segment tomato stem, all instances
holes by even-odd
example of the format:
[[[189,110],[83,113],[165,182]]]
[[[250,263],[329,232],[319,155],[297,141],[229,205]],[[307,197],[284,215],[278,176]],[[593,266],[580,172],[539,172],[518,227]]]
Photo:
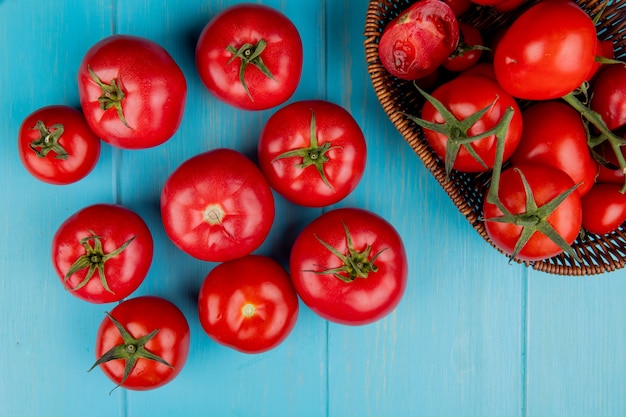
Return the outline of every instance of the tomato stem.
[[[31,130],[38,130],[40,137],[29,144],[30,149],[34,151],[39,158],[45,158],[50,151],[55,151],[55,159],[67,160],[69,156],[68,152],[62,147],[59,141],[64,132],[64,126],[61,124],[54,124],[49,127],[46,126],[43,121],[38,120],[35,125]]]
[[[102,94],[98,99],[98,101],[102,110],[106,111],[112,108],[116,110],[118,116],[122,122],[126,127],[130,128],[123,113],[122,104],[122,100],[126,97],[121,87],[121,83],[118,79],[113,78],[108,85],[102,81],[92,69],[89,65],[88,67],[89,73],[92,79],[102,90]]]
[[[261,39],[255,44],[246,43],[238,49],[229,44],[226,49],[233,54],[226,65],[231,64],[236,58],[240,58],[241,62],[239,69],[239,79],[246,93],[252,102],[254,100],[245,81],[245,72],[249,64],[251,64],[256,67],[267,77],[274,80],[277,80],[272,73],[262,60],[261,55],[267,45],[265,39]]]

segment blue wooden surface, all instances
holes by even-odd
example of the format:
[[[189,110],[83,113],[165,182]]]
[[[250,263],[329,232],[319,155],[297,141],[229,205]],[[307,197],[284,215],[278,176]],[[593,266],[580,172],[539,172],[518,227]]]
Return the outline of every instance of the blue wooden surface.
[[[272,110],[253,113],[236,110],[214,100],[202,86],[193,63],[195,41],[205,23],[220,10],[237,1],[195,0],[160,1],[138,0],[0,0],[0,91],[2,96],[0,190],[0,415],[5,416],[192,416],[393,416],[626,417],[626,270],[588,278],[559,277],[533,271],[509,262],[489,246],[469,226],[389,122],[375,96],[364,65],[363,32],[367,0],[328,1],[262,0],[290,16],[304,40],[305,66],[302,81],[292,100],[317,98],[330,100],[347,108],[363,128],[369,147],[367,171],[357,190],[338,206],[361,206],[386,217],[404,237],[411,269],[406,296],[393,314],[374,324],[355,328],[326,323],[303,306],[293,334],[277,349],[260,355],[244,355],[215,344],[204,335],[197,320],[195,298],[202,279],[213,265],[183,255],[168,241],[160,223],[158,197],[166,177],[180,162],[203,150],[225,145],[254,156],[257,136]],[[152,270],[136,294],[162,295],[177,304],[187,316],[193,333],[189,360],[176,381],[150,393],[118,390],[109,395],[112,384],[99,370],[87,373],[94,359],[95,332],[108,306],[88,304],[70,296],[59,283],[50,261],[50,241],[58,225],[77,209],[98,202],[119,202],[138,212],[147,222],[157,242]],[[121,151],[105,145],[96,170],[77,184],[59,187],[44,184],[29,176],[20,163],[15,142],[21,119],[37,108],[51,104],[79,105],[75,73],[86,49],[111,33],[127,33],[149,37],[164,46],[184,70],[190,88],[183,123],[178,133],[166,144],[149,150]],[[286,261],[289,243],[300,229],[323,210],[298,208],[277,197],[278,221],[260,252]]]

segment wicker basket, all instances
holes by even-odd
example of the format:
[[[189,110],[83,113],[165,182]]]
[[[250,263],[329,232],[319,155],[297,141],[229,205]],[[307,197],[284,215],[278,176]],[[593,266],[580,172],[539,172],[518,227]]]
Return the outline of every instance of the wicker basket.
[[[384,26],[416,0],[371,0],[368,7],[364,32],[366,60],[370,77],[376,94],[384,110],[392,122],[475,230],[488,242],[501,252],[488,237],[484,224],[480,219],[484,196],[490,185],[491,173],[470,174],[453,171],[450,178],[446,177],[443,163],[428,146],[420,128],[402,114],[417,114],[424,100],[411,82],[400,80],[390,75],[381,64],[378,55],[378,42]],[[580,261],[565,253],[540,262],[517,261],[540,271],[561,275],[594,275],[622,268],[626,265],[626,223],[609,235],[586,234],[577,239],[572,246],[580,258]],[[613,40],[617,60],[626,58],[626,1],[622,0],[609,1],[598,24],[600,38]],[[509,25],[515,17],[538,0],[528,0],[520,10],[497,15],[491,8],[477,6],[461,16],[460,20],[473,24],[487,37],[498,30]],[[579,0],[578,4],[592,17],[601,12],[607,0]]]

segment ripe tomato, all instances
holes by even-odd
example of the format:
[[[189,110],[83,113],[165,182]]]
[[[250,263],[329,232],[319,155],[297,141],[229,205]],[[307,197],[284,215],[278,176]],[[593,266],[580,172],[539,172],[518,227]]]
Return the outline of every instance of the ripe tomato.
[[[338,202],[347,196],[358,184],[364,173],[367,152],[365,139],[359,126],[350,113],[340,106],[330,102],[318,100],[310,100],[291,103],[274,113],[265,124],[258,145],[258,154],[259,166],[272,187],[289,201],[305,206],[314,207],[327,206]]]
[[[90,370],[99,366],[107,377],[119,386],[134,390],[148,390],[162,386],[171,381],[180,373],[187,359],[190,345],[190,330],[186,318],[177,306],[165,299],[154,296],[142,296],[126,300],[115,306],[99,326],[96,339],[95,352],[97,360]]]
[[[457,19],[452,9],[445,2],[438,0],[422,0],[412,4],[386,25],[380,38],[378,49],[381,64],[392,75],[403,80],[414,80],[425,77],[435,71],[455,49],[459,40],[459,29]]]
[[[361,325],[371,323],[384,317],[398,305],[405,291],[408,269],[404,245],[399,235],[390,223],[374,213],[359,208],[341,208],[324,213],[304,228],[294,242],[290,256],[290,274],[297,292],[305,304],[321,317],[333,322],[350,325]]]
[[[166,181],[161,194],[161,212],[163,224],[168,237],[183,251],[196,258],[207,261],[220,262],[240,257],[249,254],[261,245],[267,236],[273,223],[275,212],[274,199],[269,185],[259,169],[252,161],[238,151],[224,148],[211,150],[197,155],[183,162],[169,177]]]
[[[464,74],[441,85],[432,93],[432,97],[442,104],[451,117],[446,116],[428,100],[423,107],[421,113],[421,119],[436,126],[424,129],[424,133],[429,145],[442,161],[446,161],[446,170],[454,169],[465,172],[480,172],[492,168],[495,161],[497,141],[496,135],[492,134],[467,144],[460,143],[469,137],[477,136],[489,131],[499,124],[508,108],[513,108],[513,115],[506,131],[503,159],[507,160],[518,145],[522,131],[522,121],[521,112],[515,100],[498,85],[496,81],[485,76]],[[475,122],[474,117],[480,110],[490,108]]]
[[[71,107],[60,105],[39,108],[25,118],[20,127],[18,135],[18,150],[21,161],[27,170],[36,178],[47,183],[61,185],[73,183],[87,176],[96,165],[99,159],[101,148],[101,141],[90,129],[84,117],[81,112]]]
[[[200,322],[204,330],[214,341],[244,353],[260,353],[274,348],[284,341],[295,325],[298,314],[298,298],[287,271],[273,259],[257,255],[249,255],[244,257],[221,263],[209,272],[202,284],[198,300],[198,312]]]
[[[585,79],[588,81],[592,81],[593,78],[596,74],[603,66],[602,59],[611,60],[615,59],[614,45],[612,40],[605,40],[597,39],[596,48],[596,59],[589,73]]]
[[[60,225],[52,240],[52,259],[55,270],[64,285],[71,294],[83,300],[94,303],[108,303],[118,301],[128,296],[139,287],[147,275],[153,256],[153,238],[146,224],[139,215],[127,208],[111,204],[96,204],[84,208],[73,214]]]
[[[610,130],[616,130],[626,125],[626,65],[618,64],[607,65],[598,72],[591,85],[591,95],[590,108],[600,114],[600,115]]]
[[[525,261],[538,261],[558,255],[574,242],[581,228],[582,216],[580,197],[578,193],[574,191],[575,183],[565,172],[548,165],[525,164],[509,168],[502,171],[499,183],[499,200],[514,218],[505,220],[503,211],[495,204],[491,203],[485,199],[483,211],[487,234],[494,244],[507,254]],[[524,178],[527,182],[528,190],[524,184]],[[558,196],[565,197],[562,202]]]
[[[84,56],[78,71],[78,81],[81,106],[90,127],[101,139],[116,147],[127,149],[137,149],[153,147],[163,143],[172,137],[179,128],[183,116],[187,90],[184,74],[166,50],[151,40],[129,35],[114,35],[105,38],[91,47]]]
[[[598,169],[598,174],[596,182],[600,183],[623,184],[625,183],[624,172],[619,167],[619,163],[615,153],[607,140],[594,148]],[[624,149],[622,146],[620,149],[624,157]]]
[[[461,72],[466,70],[478,63],[482,55],[482,51],[486,49],[483,43],[483,39],[481,33],[476,27],[464,22],[459,22],[460,40],[455,50],[442,65],[446,70],[457,72]]]
[[[453,11],[455,15],[455,16],[459,17],[460,16],[469,10],[472,6],[472,2],[469,0],[443,0]]]
[[[587,142],[587,132],[580,114],[568,104],[560,101],[545,101],[539,102],[524,110],[522,114],[523,125],[522,130],[522,136],[518,146],[511,157],[511,161],[516,165],[527,163],[551,165],[567,173],[575,183],[581,183],[577,190],[581,196],[590,190],[598,174],[598,167],[591,155]]]
[[[303,48],[299,32],[291,20],[279,11],[265,5],[244,3],[228,7],[211,19],[202,31],[196,46],[196,67],[200,77],[207,89],[218,99],[235,107],[246,110],[264,110],[281,104],[291,97],[298,85],[301,77],[303,61]]]
[[[566,95],[580,86],[585,80],[594,63],[597,38],[595,26],[591,18],[574,2],[567,0],[545,0],[532,6],[515,20],[504,34],[495,50],[494,65],[498,81],[507,92],[518,98],[534,100],[544,100],[557,98]]]
[[[620,191],[622,185],[616,184],[599,184],[594,185],[588,193],[581,198],[582,210],[582,226],[587,232],[601,235],[611,233],[626,221],[626,195]]]

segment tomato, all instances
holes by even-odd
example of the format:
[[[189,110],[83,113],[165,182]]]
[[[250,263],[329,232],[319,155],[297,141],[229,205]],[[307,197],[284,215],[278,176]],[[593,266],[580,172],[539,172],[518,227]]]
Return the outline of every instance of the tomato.
[[[501,173],[498,196],[503,206],[511,214],[511,218],[505,218],[503,211],[496,205],[485,199],[483,209],[486,232],[492,242],[504,252],[523,261],[540,261],[560,254],[565,250],[572,251],[567,246],[572,244],[577,237],[581,227],[582,219],[580,196],[575,190],[575,183],[565,172],[548,165],[525,164],[506,169]],[[523,178],[527,181],[528,189],[524,186]],[[565,198],[560,201],[559,196]]]
[[[462,15],[469,10],[472,6],[472,2],[469,0],[443,0],[453,11],[454,15],[458,17]]]
[[[596,75],[591,86],[591,95],[590,108],[600,114],[600,115],[610,130],[616,130],[626,125],[626,65],[618,64],[612,64],[606,66],[600,71]]]
[[[138,288],[145,278],[152,262],[154,245],[152,235],[144,220],[135,212],[123,206],[110,204],[94,204],[79,210],[64,221],[57,230],[52,241],[52,261],[56,272],[69,293],[83,300],[94,303],[106,303],[115,302],[127,297]]]
[[[596,182],[600,183],[623,184],[625,183],[624,172],[619,167],[619,163],[615,153],[607,140],[594,148],[594,153],[596,157],[598,168],[598,174]],[[623,147],[620,149],[623,156]]]
[[[564,102],[556,101],[543,101],[532,105],[524,110],[522,114],[523,125],[520,143],[511,157],[513,164],[533,163],[551,165],[567,173],[575,183],[581,183],[577,191],[582,197],[592,186],[598,173],[598,169],[587,144],[587,132],[580,114],[573,108]]]
[[[505,0],[497,3],[493,5],[493,7],[497,12],[502,13],[509,12],[515,10],[526,2],[526,0]]]
[[[385,26],[381,35],[378,48],[381,64],[392,75],[403,80],[414,80],[425,77],[437,69],[455,49],[459,40],[459,29],[457,19],[452,9],[446,3],[439,0],[421,0],[410,5],[395,18]]]
[[[460,40],[455,51],[448,57],[446,61],[442,64],[444,68],[450,71],[459,72],[464,71],[478,63],[482,55],[482,51],[487,48],[483,44],[483,39],[481,33],[476,27],[464,22],[459,22]]]
[[[582,226],[587,232],[601,235],[611,233],[626,221],[626,195],[620,191],[622,185],[616,184],[595,184],[587,194],[581,198],[582,210]]]
[[[196,46],[196,67],[199,75],[206,88],[218,99],[235,107],[246,110],[262,110],[271,108],[283,103],[293,95],[300,81],[303,63],[303,50],[302,43],[298,30],[287,16],[268,6],[244,3],[228,7],[220,12],[209,21],[201,33]]]
[[[513,109],[513,115],[504,137],[504,160],[508,159],[518,145],[521,136],[522,122],[521,112],[515,100],[493,80],[486,76],[465,74],[443,84],[433,92],[432,96],[451,114],[447,117],[428,100],[421,110],[421,119],[434,125],[423,129],[424,134],[429,145],[442,161],[446,161],[446,172],[455,169],[464,172],[481,172],[492,168],[495,161],[497,140],[495,133],[467,144],[460,143],[465,139],[485,133],[498,126],[508,108]],[[478,120],[474,122],[475,116],[480,110],[489,108]]]
[[[177,306],[164,298],[153,296],[142,296],[126,300],[115,306],[102,321],[98,329],[95,347],[96,361],[90,370],[99,366],[106,376],[119,386],[134,390],[147,390],[157,388],[170,382],[181,372],[187,360],[190,344],[190,330],[186,318]]]
[[[298,314],[298,298],[287,271],[273,259],[257,255],[250,255],[219,264],[209,272],[202,284],[198,299],[198,312],[201,325],[209,337],[218,343],[242,352],[252,354],[264,352],[276,347],[286,339],[295,325]]]
[[[233,149],[219,148],[199,154],[183,162],[167,179],[161,192],[161,216],[166,233],[176,246],[193,257],[206,261],[221,262],[249,254],[260,246],[267,236],[273,223],[275,212],[274,199],[269,185],[258,167],[244,155]]]
[[[310,100],[291,103],[274,113],[267,121],[262,131],[258,145],[258,156],[259,166],[272,187],[289,201],[303,206],[320,207],[338,203],[356,188],[364,172],[367,152],[365,139],[359,126],[349,112],[342,107],[331,102],[319,100]]]
[[[545,0],[532,6],[515,20],[504,34],[495,50],[494,65],[498,81],[505,90],[517,98],[533,100],[546,100],[561,97],[576,89],[584,82],[594,63],[597,38],[594,22],[576,3],[568,0]]]
[[[95,167],[100,157],[101,147],[100,139],[91,131],[84,117],[81,112],[71,107],[62,105],[55,105],[37,109],[25,118],[20,127],[18,135],[18,150],[20,158],[27,171],[36,178],[47,183],[61,185],[73,183],[87,176]]]
[[[91,47],[84,56],[78,71],[78,83],[81,106],[90,127],[102,140],[114,146],[125,149],[139,149],[157,146],[169,140],[177,131],[182,120],[186,100],[187,86],[183,72],[166,50],[153,41],[139,37],[127,35],[113,35],[103,39]]]
[[[304,303],[314,312],[329,321],[349,325],[363,325],[379,320],[394,310],[401,300],[406,288],[408,266],[404,245],[400,236],[391,224],[375,213],[357,208],[340,208],[322,214],[302,230],[294,242],[290,256],[290,274],[297,292]]]
[[[609,60],[614,60],[615,58],[614,46],[613,41],[609,40],[605,40],[597,39],[596,48],[596,58],[592,67],[589,73],[585,79],[588,81],[591,81],[595,75],[602,67],[604,59]]]

